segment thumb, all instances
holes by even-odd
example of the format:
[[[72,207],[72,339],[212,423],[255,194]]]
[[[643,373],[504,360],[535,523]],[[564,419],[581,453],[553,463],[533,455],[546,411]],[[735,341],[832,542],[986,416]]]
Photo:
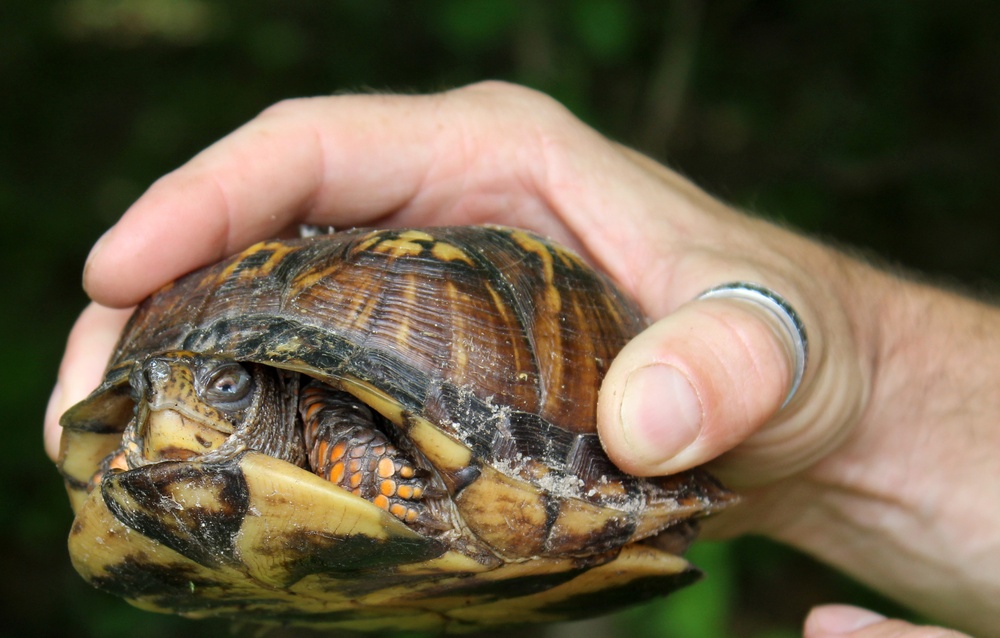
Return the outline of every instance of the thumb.
[[[707,462],[732,448],[762,427],[782,406],[792,385],[794,369],[794,346],[791,335],[768,309],[746,301],[731,299],[701,299],[690,302],[646,329],[623,348],[608,370],[599,396],[598,421],[602,441],[613,461],[624,470],[637,475],[663,475],[677,472]]]

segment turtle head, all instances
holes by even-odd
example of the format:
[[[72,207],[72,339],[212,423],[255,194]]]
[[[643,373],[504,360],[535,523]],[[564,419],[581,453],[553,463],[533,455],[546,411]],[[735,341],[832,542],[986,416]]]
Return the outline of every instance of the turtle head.
[[[154,462],[164,460],[189,460],[216,449],[224,444],[254,410],[256,398],[260,395],[253,374],[245,366],[234,360],[185,352],[174,352],[149,357],[137,364],[129,380],[136,406],[133,437],[132,454],[138,453],[145,462]]]
[[[135,402],[135,415],[124,434],[126,459],[130,468],[163,461],[214,460],[232,457],[246,449],[257,449],[269,440],[287,439],[288,426],[295,413],[287,414],[286,403],[281,397],[288,394],[288,375],[267,366],[241,362],[225,357],[181,351],[153,355],[137,362],[129,378],[132,397]]]

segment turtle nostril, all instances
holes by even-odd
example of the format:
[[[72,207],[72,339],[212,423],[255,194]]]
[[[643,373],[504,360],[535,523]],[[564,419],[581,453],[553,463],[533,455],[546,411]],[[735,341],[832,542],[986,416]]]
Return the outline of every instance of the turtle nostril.
[[[146,363],[144,371],[145,375],[145,379],[150,385],[154,385],[167,379],[170,375],[170,366],[165,361],[158,359],[152,359]]]

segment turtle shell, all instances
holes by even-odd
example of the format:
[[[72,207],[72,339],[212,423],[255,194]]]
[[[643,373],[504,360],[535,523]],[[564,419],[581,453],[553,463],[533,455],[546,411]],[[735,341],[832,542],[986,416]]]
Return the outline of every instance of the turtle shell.
[[[74,566],[90,583],[148,609],[197,617],[229,616],[269,623],[304,623],[367,630],[394,628],[463,631],[495,625],[558,620],[601,613],[667,593],[696,579],[699,573],[679,555],[694,536],[697,519],[730,503],[734,497],[703,470],[647,480],[618,471],[602,450],[595,429],[596,398],[606,368],[624,344],[647,324],[636,305],[574,253],[523,230],[497,227],[448,227],[400,230],[355,230],[310,238],[264,242],[168,285],[140,305],[122,334],[102,385],[65,415],[60,466],[76,516],[68,542]],[[410,525],[296,463],[250,447],[224,457],[171,460],[115,469],[106,463],[124,448],[123,433],[138,410],[130,379],[149,357],[174,352],[200,353],[278,368],[353,395],[384,418],[391,439],[407,449],[431,483],[437,525]]]

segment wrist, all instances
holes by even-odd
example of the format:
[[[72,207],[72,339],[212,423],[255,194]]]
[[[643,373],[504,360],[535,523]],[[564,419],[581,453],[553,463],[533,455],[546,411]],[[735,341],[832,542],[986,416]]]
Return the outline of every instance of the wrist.
[[[993,389],[1000,374],[1000,311],[967,298],[856,264],[849,266],[844,301],[856,333],[862,365],[871,373],[870,397],[856,425],[840,447],[808,472],[794,493],[803,515],[773,535],[824,559],[903,602],[970,630],[984,632],[983,619],[1000,613],[1000,588],[994,575],[1000,571],[997,531],[1000,527],[1000,473],[993,458],[1000,447],[1000,432],[995,424],[1000,408],[1000,393]]]

